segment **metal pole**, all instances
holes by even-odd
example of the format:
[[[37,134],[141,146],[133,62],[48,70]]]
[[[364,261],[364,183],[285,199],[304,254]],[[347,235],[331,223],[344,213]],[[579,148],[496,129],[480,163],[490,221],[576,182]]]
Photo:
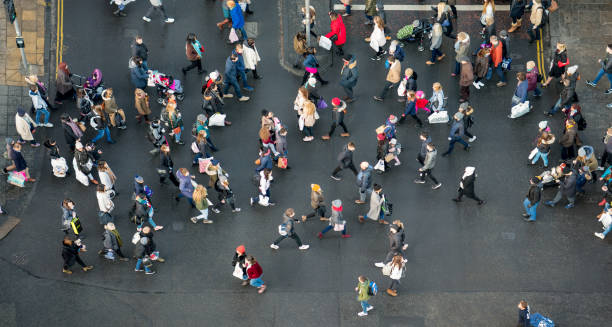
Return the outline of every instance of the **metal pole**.
[[[24,75],[28,75],[28,63],[26,57],[25,50],[24,52],[24,47],[19,47],[20,53],[21,53],[22,63],[24,71]],[[18,19],[15,19],[14,23],[16,35],[16,40],[21,39],[22,39],[22,37],[18,22]]]
[[[310,0],[305,0],[305,7],[306,19],[305,17],[306,37],[307,45],[310,46]]]

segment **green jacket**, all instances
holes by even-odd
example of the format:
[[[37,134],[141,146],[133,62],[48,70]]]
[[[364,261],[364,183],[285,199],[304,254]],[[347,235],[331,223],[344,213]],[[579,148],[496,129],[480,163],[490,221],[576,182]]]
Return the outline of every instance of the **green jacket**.
[[[205,197],[200,201],[194,201],[196,206],[197,210],[204,210],[208,208],[208,202],[206,197]]]
[[[367,280],[364,283],[360,282],[357,287],[358,287],[358,293],[357,300],[360,301],[365,301],[369,300],[371,296],[369,295],[368,294],[368,290],[370,282],[371,281]]]
[[[377,14],[376,4],[376,0],[366,0],[365,5],[365,13],[369,16],[376,16]]]

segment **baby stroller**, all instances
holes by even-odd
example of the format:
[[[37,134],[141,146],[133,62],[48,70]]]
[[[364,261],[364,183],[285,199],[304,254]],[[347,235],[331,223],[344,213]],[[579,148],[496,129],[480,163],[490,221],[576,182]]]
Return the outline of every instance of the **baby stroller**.
[[[102,74],[100,70],[96,68],[89,77],[85,77],[77,74],[72,74],[71,78],[76,79],[72,81],[76,88],[83,88],[87,94],[89,98],[95,104],[99,104],[103,101],[101,95],[104,88]]]
[[[174,94],[177,100],[182,101],[184,97],[182,83],[171,76],[167,75],[155,70],[149,71],[148,86],[156,87],[158,95],[158,103],[162,105],[168,94]]]
[[[424,51],[423,41],[426,36],[431,38],[432,24],[425,19],[419,20],[414,20],[412,24],[407,25],[403,27],[398,31],[396,36],[398,40],[404,43],[418,42],[418,51]]]

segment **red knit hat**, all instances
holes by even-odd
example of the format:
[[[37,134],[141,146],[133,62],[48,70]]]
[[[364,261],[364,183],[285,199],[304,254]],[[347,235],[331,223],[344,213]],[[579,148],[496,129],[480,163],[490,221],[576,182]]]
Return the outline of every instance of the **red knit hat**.
[[[336,97],[332,99],[332,104],[335,106],[339,106],[341,104],[341,100],[337,97]]]
[[[245,251],[245,247],[244,245],[240,245],[236,248],[236,252],[241,253],[239,254],[244,254],[246,250]]]

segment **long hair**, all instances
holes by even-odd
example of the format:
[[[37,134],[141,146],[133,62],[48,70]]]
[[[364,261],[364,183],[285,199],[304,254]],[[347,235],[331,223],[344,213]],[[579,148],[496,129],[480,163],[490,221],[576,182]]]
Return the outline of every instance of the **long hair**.
[[[62,71],[67,75],[70,75],[70,70],[69,72],[68,67],[66,63],[65,62],[61,62],[60,64],[59,62],[58,69]]]
[[[201,185],[197,185],[193,193],[193,201],[197,203],[203,201],[205,201],[207,194],[206,188],[205,187]]]
[[[492,10],[494,14],[495,12],[495,5],[494,0],[484,0],[483,5],[482,14],[484,14],[486,13],[486,9],[489,4],[491,4]]]
[[[441,1],[440,1],[437,6],[437,19],[438,21],[441,20],[443,14],[444,14],[446,7],[447,6],[445,2]]]
[[[383,19],[379,16],[375,16],[374,19],[374,21],[377,27],[383,30],[384,30],[384,26],[385,27]]]
[[[196,137],[196,141],[197,143],[201,143],[206,141],[206,133],[203,129],[199,131]]]
[[[433,30],[433,35],[438,36],[442,35],[443,34],[443,30],[441,25],[440,23],[436,23],[433,25],[432,32]]]
[[[397,267],[397,268],[401,268],[403,264],[403,258],[402,256],[398,254],[393,257],[391,265]]]

